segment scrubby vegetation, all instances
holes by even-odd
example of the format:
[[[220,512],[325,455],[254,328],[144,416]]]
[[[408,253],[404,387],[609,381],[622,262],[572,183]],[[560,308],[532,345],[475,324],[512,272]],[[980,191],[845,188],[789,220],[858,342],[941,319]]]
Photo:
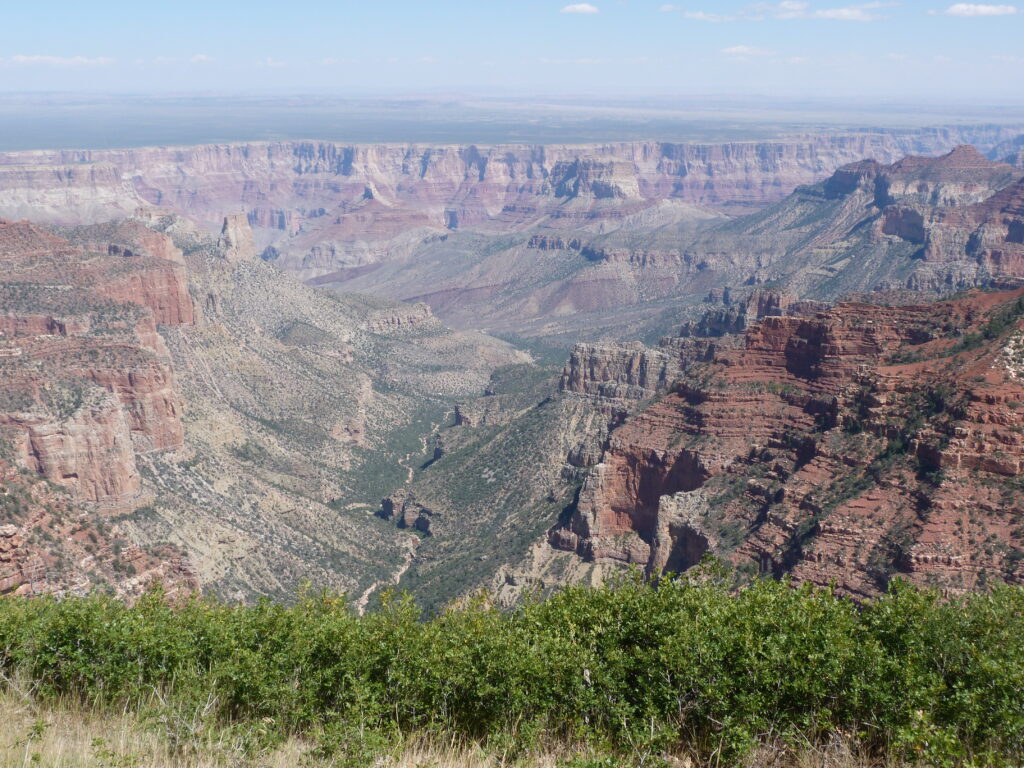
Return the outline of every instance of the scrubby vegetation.
[[[881,598],[860,606],[826,591],[765,580],[732,595],[724,579],[705,569],[699,578],[663,580],[654,587],[632,578],[604,588],[571,588],[505,613],[481,597],[425,620],[410,599],[390,595],[377,610],[359,618],[342,596],[309,593],[290,605],[265,602],[249,607],[198,598],[173,606],[156,590],[131,607],[106,597],[0,601],[0,667],[6,679],[28,687],[36,701],[73,701],[111,711],[142,710],[185,749],[180,729],[217,728],[255,756],[300,738],[310,753],[338,765],[367,765],[399,748],[413,734],[477,744],[512,761],[559,742],[609,756],[598,765],[660,764],[670,754],[728,765],[766,744],[783,752],[841,740],[879,758],[937,765],[1019,765],[1024,753],[1024,590],[1006,587],[951,600],[897,583]]]
[[[979,331],[966,333],[957,344],[950,348],[949,353],[953,354],[978,348],[988,341],[998,338],[1010,328],[1015,326],[1016,322],[1024,313],[1024,296],[1015,302],[1002,305],[995,310]]]

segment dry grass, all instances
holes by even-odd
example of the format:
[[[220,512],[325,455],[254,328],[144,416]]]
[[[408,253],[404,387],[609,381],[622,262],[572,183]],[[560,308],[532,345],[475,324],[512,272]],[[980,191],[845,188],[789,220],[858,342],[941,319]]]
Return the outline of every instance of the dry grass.
[[[293,739],[269,752],[255,756],[246,754],[244,734],[196,729],[188,743],[179,743],[179,749],[173,749],[174,739],[168,738],[168,724],[157,718],[147,721],[133,712],[103,713],[68,704],[40,705],[22,694],[9,691],[0,695],[0,768],[213,768],[332,768],[338,764],[333,760],[312,757],[310,745]],[[380,768],[499,768],[500,758],[466,746],[414,740],[409,742],[397,757],[381,759]],[[529,768],[555,768],[557,761],[553,756],[539,756],[528,761]]]
[[[207,729],[195,722],[170,722],[160,717],[145,718],[130,710],[118,713],[92,711],[70,703],[41,704],[16,686],[0,692],[0,768],[248,768],[343,768],[336,759],[314,757],[310,744],[294,739],[263,754],[245,753],[246,733]],[[380,758],[374,768],[500,768],[511,764],[499,755],[486,753],[481,749],[467,744],[414,738],[408,741],[398,755]],[[873,761],[852,751],[846,743],[838,740],[833,745],[806,749],[795,755],[764,747],[737,768],[901,768],[898,763]],[[520,768],[556,768],[572,759],[575,753],[562,747],[511,763]],[[668,768],[704,768],[701,764],[686,756],[668,759]],[[574,764],[580,768],[604,768],[611,763],[596,760],[592,763],[582,760]],[[661,760],[643,760],[638,765],[664,766]],[[707,768],[728,768],[714,760]],[[344,768],[359,768],[345,762]]]
[[[232,744],[229,738],[197,734],[196,742],[177,754],[160,725],[147,723],[131,712],[100,713],[72,705],[40,705],[15,693],[0,694],[0,709],[5,715],[0,722],[0,766],[7,768],[42,766],[49,768],[208,768],[227,766],[240,766],[246,763],[238,744]],[[259,765],[269,768],[292,768],[300,764],[302,748],[297,744],[288,744],[275,754],[261,758]]]

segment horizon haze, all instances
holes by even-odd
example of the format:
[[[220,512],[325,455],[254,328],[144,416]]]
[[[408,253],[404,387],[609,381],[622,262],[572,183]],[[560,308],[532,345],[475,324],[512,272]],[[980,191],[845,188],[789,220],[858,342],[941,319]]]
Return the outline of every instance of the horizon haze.
[[[476,3],[448,0],[425,5],[407,0],[367,3],[300,0],[284,8],[272,3],[181,2],[172,6],[141,6],[118,1],[84,4],[56,0],[44,16],[31,6],[8,6],[0,36],[0,92],[32,92],[185,94],[206,93],[327,93],[346,96],[401,95],[549,96],[559,94],[628,94],[634,97],[716,94],[733,96],[755,94],[774,99],[939,100],[949,103],[1020,105],[1024,86],[1024,59],[1019,52],[1024,12],[1014,4],[917,0],[849,3],[842,0],[721,1],[597,0],[592,3],[540,0]]]

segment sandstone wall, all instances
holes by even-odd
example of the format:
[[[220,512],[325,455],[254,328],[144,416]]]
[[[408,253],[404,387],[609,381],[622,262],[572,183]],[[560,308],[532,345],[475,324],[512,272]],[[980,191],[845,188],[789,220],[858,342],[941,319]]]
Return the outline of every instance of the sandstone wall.
[[[1016,485],[1024,472],[1024,419],[1013,404],[1024,397],[1018,374],[1024,354],[1024,331],[1009,331],[978,349],[949,356],[957,330],[966,334],[997,312],[1014,311],[1022,291],[980,295],[942,304],[893,307],[850,302],[812,317],[767,316],[744,331],[740,344],[716,344],[708,357],[692,355],[693,344],[666,342],[660,351],[679,349],[679,374],[666,393],[613,429],[584,482],[571,517],[549,530],[549,544],[592,562],[640,564],[651,573],[689,568],[708,550],[730,558],[740,567],[827,584],[832,581],[856,597],[874,594],[894,572],[921,583],[936,581],[952,591],[969,588],[987,578],[1024,580],[1011,528],[1022,512]],[[642,350],[624,344],[617,356],[632,361]],[[892,362],[908,351],[925,362]],[[617,357],[610,349],[594,356],[594,362]],[[981,540],[999,543],[979,549]]]

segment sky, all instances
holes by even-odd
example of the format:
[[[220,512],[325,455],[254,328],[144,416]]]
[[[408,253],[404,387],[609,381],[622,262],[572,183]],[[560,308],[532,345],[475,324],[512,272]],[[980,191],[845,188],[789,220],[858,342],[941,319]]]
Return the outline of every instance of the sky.
[[[936,0],[851,3],[832,1],[725,2],[710,0],[596,0],[586,3],[546,0],[310,0],[227,2],[220,0],[176,0],[172,3],[104,0],[40,0],[34,3],[5,1],[0,4],[0,91],[152,93],[270,92],[360,95],[588,95],[633,96],[724,94],[787,98],[851,98],[1021,104],[1024,100],[1024,4],[940,2]]]

